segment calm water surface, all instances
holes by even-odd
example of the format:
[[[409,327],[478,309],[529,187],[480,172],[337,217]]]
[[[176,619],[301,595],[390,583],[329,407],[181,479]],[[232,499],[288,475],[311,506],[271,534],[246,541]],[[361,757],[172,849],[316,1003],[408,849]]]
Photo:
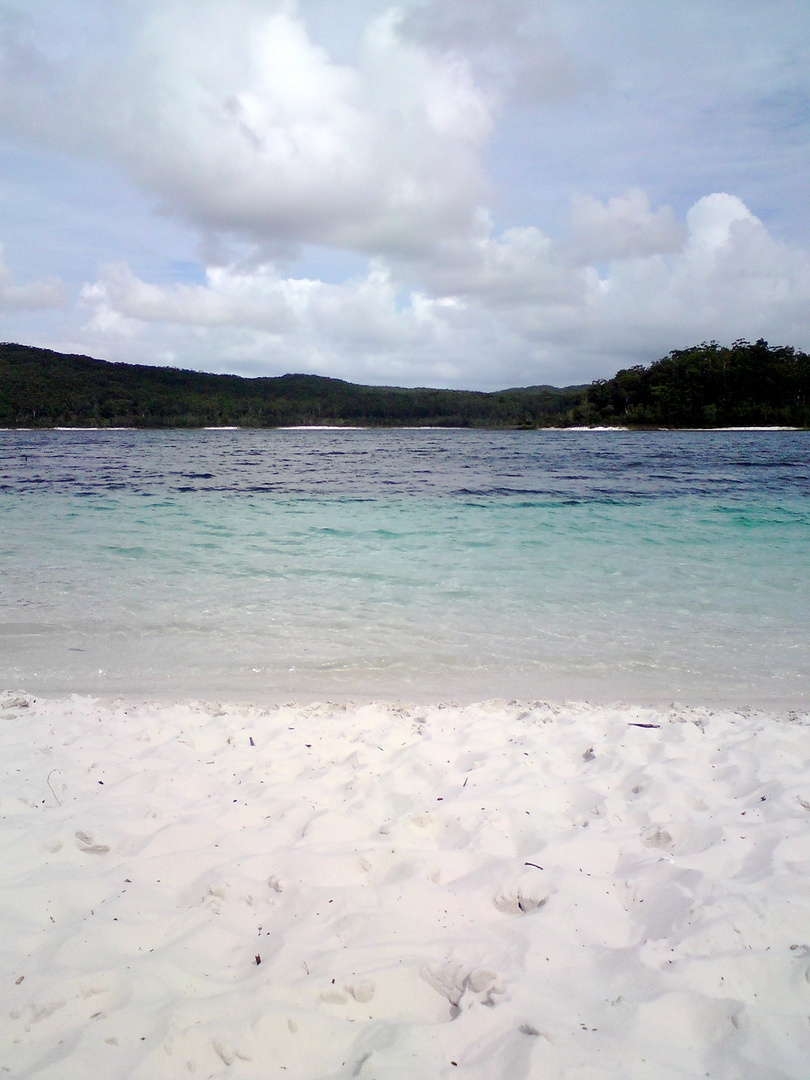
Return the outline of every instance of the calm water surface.
[[[210,696],[561,697],[806,706],[810,685],[810,432],[534,432],[293,430],[173,432],[98,431],[0,432],[0,685],[42,693],[76,691]]]

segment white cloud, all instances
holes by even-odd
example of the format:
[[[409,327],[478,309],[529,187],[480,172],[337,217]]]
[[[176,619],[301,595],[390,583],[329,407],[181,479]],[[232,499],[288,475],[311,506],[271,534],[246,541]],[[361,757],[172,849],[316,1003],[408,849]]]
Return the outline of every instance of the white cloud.
[[[719,192],[701,198],[687,213],[687,224],[690,235],[690,244],[693,251],[706,253],[721,252],[728,247],[734,225],[738,222],[748,222],[755,226],[761,227],[762,223],[750,212],[741,199],[735,196]]]
[[[677,222],[671,207],[665,206],[654,212],[645,192],[635,187],[624,196],[611,198],[606,205],[593,197],[574,195],[572,210],[572,238],[577,257],[584,262],[601,262],[635,256],[643,256],[676,250],[683,241],[684,230]]]
[[[734,0],[735,19],[715,0],[694,11],[652,0],[640,18],[635,4],[569,0],[345,0],[92,0],[0,0],[0,125],[11,162],[0,200],[0,235],[37,253],[43,269],[21,286],[0,272],[5,328],[110,358],[258,373],[311,369],[367,381],[489,386],[583,380],[706,338],[760,337],[810,347],[807,242],[785,243],[807,217],[800,165],[806,155],[806,26],[784,0],[776,0],[780,21],[751,0]],[[54,267],[82,299],[64,317],[17,314],[63,297]],[[71,187],[61,166],[82,161]]]
[[[293,369],[348,375],[403,370],[405,362],[420,364],[426,360],[430,345],[442,331],[436,313],[443,303],[414,297],[403,305],[388,271],[373,262],[365,278],[336,285],[314,280],[282,277],[271,264],[245,269],[238,266],[208,268],[205,285],[174,285],[163,287],[141,281],[123,264],[107,267],[99,281],[84,286],[81,299],[91,315],[84,332],[108,350],[123,342],[123,354],[129,356],[128,342],[148,340],[150,328],[158,327],[176,343],[172,351],[190,366],[198,366],[201,355],[219,367],[223,354],[241,370],[251,370],[259,353],[274,374]]]
[[[66,302],[66,296],[63,283],[54,276],[22,284],[15,284],[12,273],[5,263],[3,257],[3,247],[0,243],[0,312],[32,311],[60,307]]]
[[[487,0],[427,0],[416,5],[403,19],[403,33],[431,50],[464,57],[471,64],[480,85],[485,86],[493,99],[503,105],[510,103],[533,107],[569,101],[604,80],[604,72],[595,64],[584,61],[562,42],[555,25],[562,21],[554,5],[536,0],[500,0],[497,4]],[[575,8],[569,7],[565,13],[570,17]]]
[[[780,343],[793,344],[807,341],[810,334],[810,258],[806,250],[775,240],[738,197],[719,192],[700,199],[686,214],[687,232],[683,245],[675,252],[614,261],[589,304],[588,335],[592,342],[601,338],[638,355],[654,340],[668,343],[665,351],[710,338],[728,341],[740,337],[764,337]]]
[[[163,0],[144,4],[142,19],[120,54],[80,76],[52,66],[13,37],[8,45],[2,101],[7,124],[19,124],[21,111],[41,137],[74,150],[113,159],[177,214],[206,228],[233,232],[256,240],[309,241],[366,251],[429,251],[436,238],[468,230],[486,189],[479,154],[493,126],[488,104],[463,58],[440,55],[402,37],[396,9],[373,20],[364,33],[356,66],[334,63],[324,49],[314,44],[293,4],[232,0]]]
[[[283,276],[273,264],[209,268],[204,285],[161,286],[140,281],[126,266],[109,267],[99,281],[84,288],[83,298],[92,315],[85,332],[108,353],[127,358],[133,336],[143,356],[145,344],[169,339],[178,363],[196,367],[226,362],[231,370],[281,372],[292,369],[318,371],[361,381],[397,381],[493,387],[550,380],[560,382],[612,374],[618,363],[651,358],[710,337],[729,340],[741,336],[791,342],[810,326],[810,260],[804,251],[776,241],[737,198],[724,194],[709,195],[691,207],[684,227],[668,213],[651,211],[645,197],[633,192],[587,212],[622,255],[611,260],[605,273],[572,257],[571,249],[531,228],[513,229],[444,251],[445,261],[426,275],[432,288],[407,291],[394,265],[373,259],[365,277],[338,284]],[[646,222],[655,244],[637,226]],[[572,215],[581,222],[581,203],[576,203]],[[613,228],[630,220],[627,231]]]

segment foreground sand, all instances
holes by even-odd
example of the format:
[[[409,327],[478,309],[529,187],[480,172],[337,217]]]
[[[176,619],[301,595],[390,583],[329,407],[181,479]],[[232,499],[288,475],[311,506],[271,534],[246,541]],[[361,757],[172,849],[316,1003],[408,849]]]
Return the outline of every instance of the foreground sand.
[[[770,1080],[810,1076],[810,720],[807,716],[492,702],[471,706],[312,705],[259,708],[198,703],[161,705],[78,698],[48,702],[8,693],[0,697],[0,931],[0,1076],[156,1080],[183,1077],[421,1080],[443,1077],[620,1080],[698,1077]]]

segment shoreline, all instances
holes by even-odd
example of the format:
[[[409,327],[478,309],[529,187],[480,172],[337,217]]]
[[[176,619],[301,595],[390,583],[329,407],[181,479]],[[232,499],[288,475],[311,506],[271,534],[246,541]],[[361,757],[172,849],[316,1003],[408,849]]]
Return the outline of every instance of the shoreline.
[[[783,425],[708,427],[639,427],[595,425],[589,426],[572,425],[525,428],[434,425],[284,425],[261,427],[255,426],[224,425],[192,427],[90,426],[18,427],[0,427],[0,432],[116,432],[186,432],[243,431],[247,432],[268,431],[366,431],[381,432],[396,431],[501,432],[505,433],[576,432],[623,432],[634,433],[657,432],[697,433],[729,432],[765,432],[808,431],[810,428]]]
[[[0,680],[0,696],[13,695],[51,703],[74,699],[167,707],[219,703],[234,708],[274,709],[284,707],[334,706],[340,708],[360,708],[371,706],[386,708],[429,708],[450,706],[463,709],[479,706],[512,706],[615,710],[637,709],[665,713],[674,710],[707,710],[715,712],[754,713],[766,715],[810,715],[810,701],[804,692],[766,696],[761,693],[740,697],[730,697],[721,693],[652,691],[626,687],[624,694],[620,690],[564,693],[559,685],[569,680],[563,679],[529,693],[524,683],[510,693],[498,692],[498,688],[475,687],[447,684],[439,689],[399,688],[388,693],[378,687],[359,690],[320,686],[307,691],[296,687],[265,688],[203,685],[165,688],[147,688],[141,685],[61,686],[39,688],[30,682],[18,684]]]

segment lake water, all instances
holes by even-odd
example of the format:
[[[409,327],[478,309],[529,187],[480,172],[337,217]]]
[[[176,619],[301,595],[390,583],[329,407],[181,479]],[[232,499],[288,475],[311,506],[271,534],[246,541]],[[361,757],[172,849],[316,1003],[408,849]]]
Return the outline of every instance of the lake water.
[[[351,696],[419,699],[504,697],[807,706],[810,677],[810,432],[623,432],[613,431],[301,430],[149,432],[129,431],[0,431],[0,686],[40,693],[71,692],[273,698]]]

